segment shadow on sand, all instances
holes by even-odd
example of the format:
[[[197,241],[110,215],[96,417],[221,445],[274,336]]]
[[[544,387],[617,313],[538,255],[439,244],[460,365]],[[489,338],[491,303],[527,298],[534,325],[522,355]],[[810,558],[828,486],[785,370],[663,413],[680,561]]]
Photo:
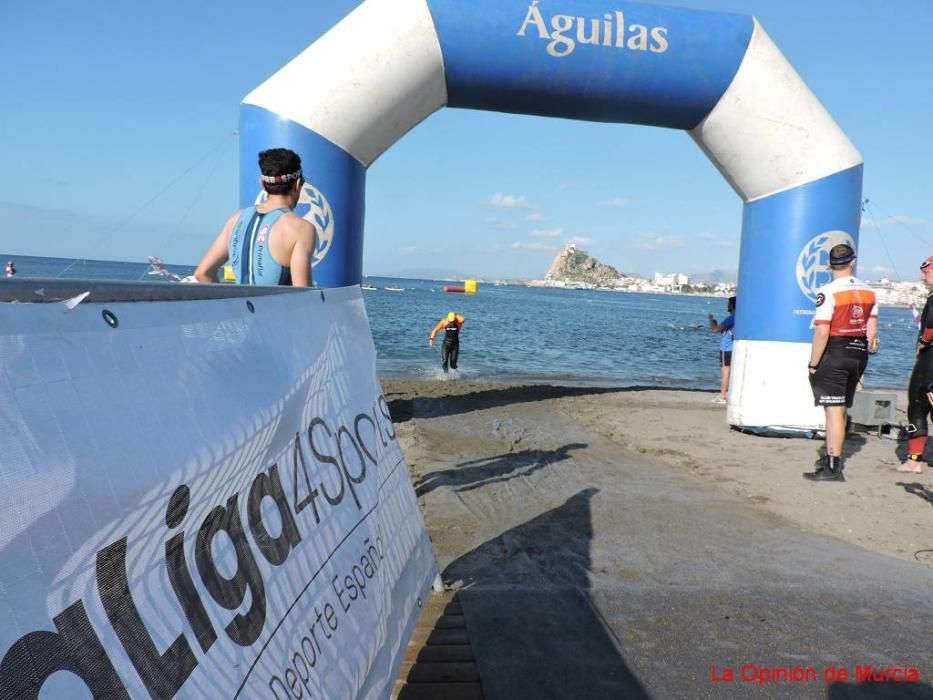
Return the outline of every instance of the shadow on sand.
[[[416,496],[423,496],[440,487],[447,486],[454,487],[455,492],[464,492],[487,485],[529,475],[549,465],[570,458],[569,451],[587,447],[582,443],[570,443],[554,450],[543,450],[529,449],[461,463],[450,469],[436,471],[425,474],[415,482]]]
[[[933,505],[933,490],[918,482],[909,483],[905,482],[896,482],[896,485],[903,487],[908,493],[918,496]]]
[[[842,452],[842,456],[844,460],[848,460],[857,454],[867,442],[865,435],[857,432],[848,432],[845,437]],[[826,454],[825,442],[822,442],[817,451],[817,462],[822,461]]]
[[[591,500],[599,491],[587,488],[570,497],[565,503],[499,535],[452,562],[443,572],[445,582],[463,586],[459,596],[466,617],[486,696],[489,700],[520,698],[572,698],[579,700],[610,698],[646,698],[650,697],[620,653],[620,645],[593,602],[590,593],[592,524]]]
[[[486,389],[460,394],[453,394],[436,397],[394,398],[387,401],[394,424],[405,422],[413,418],[415,402],[418,408],[418,417],[432,417],[456,415],[484,408],[570,397],[656,390],[703,393],[709,394],[714,392],[694,388],[650,386],[617,387],[613,388],[546,385],[521,385]]]

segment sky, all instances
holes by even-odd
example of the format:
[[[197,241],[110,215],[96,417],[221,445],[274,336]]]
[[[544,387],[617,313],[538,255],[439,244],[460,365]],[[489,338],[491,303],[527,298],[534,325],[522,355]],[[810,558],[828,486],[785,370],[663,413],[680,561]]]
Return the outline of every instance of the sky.
[[[238,1],[79,3],[56,0],[33,4],[0,0],[0,249],[6,255],[36,255],[138,261],[155,254],[170,263],[194,265],[237,203],[237,113],[241,99],[359,4],[358,0],[313,0],[274,7]],[[367,182],[364,275],[541,278],[560,247],[571,242],[622,272],[649,277],[656,271],[686,273],[695,279],[721,275],[734,280],[739,256],[742,202],[685,132],[650,127],[600,124],[444,108],[411,131],[369,167]],[[933,121],[933,2],[926,0],[671,0],[663,4],[754,15],[865,158],[864,196],[869,199],[860,237],[860,275],[915,280],[920,260],[933,253],[933,142],[928,133]]]

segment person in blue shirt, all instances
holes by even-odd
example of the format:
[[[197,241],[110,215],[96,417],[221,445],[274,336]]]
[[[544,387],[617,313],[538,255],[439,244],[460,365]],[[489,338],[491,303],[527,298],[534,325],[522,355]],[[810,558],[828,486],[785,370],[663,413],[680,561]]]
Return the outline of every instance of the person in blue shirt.
[[[315,250],[317,231],[314,225],[293,212],[299,201],[304,183],[300,157],[290,149],[277,148],[259,152],[260,184],[267,195],[265,201],[235,212],[228,218],[220,232],[200,261],[194,275],[200,283],[217,283],[217,272],[229,259],[236,284],[310,286],[312,258]]]
[[[722,334],[720,345],[721,385],[719,395],[712,400],[715,404],[727,404],[730,375],[731,360],[733,344],[733,332],[735,320],[734,316],[736,305],[736,296],[728,298],[727,309],[727,315],[721,323],[717,322],[711,313],[708,314],[711,330]]]

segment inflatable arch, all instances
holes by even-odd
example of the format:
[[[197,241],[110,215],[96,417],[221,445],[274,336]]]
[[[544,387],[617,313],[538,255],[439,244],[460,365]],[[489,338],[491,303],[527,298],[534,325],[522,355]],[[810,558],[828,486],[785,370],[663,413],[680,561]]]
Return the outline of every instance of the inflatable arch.
[[[827,250],[840,240],[856,244],[860,219],[862,157],[753,17],[609,0],[368,0],[244,99],[241,109],[241,204],[251,204],[258,194],[256,152],[280,144],[301,154],[309,179],[299,208],[323,230],[314,275],[320,286],[349,286],[361,280],[366,167],[410,129],[443,106],[686,129],[744,201],[738,286],[739,295],[728,422],[740,426],[816,427],[822,423],[822,411],[813,408],[806,377],[815,289],[828,281]]]

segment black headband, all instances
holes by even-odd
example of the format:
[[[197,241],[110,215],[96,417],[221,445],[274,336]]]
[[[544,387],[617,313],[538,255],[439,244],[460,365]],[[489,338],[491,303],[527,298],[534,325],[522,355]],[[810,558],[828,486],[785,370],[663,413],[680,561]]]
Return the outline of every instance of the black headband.
[[[855,252],[850,249],[850,252],[840,257],[834,257],[830,254],[830,265],[835,266],[842,265],[848,263],[856,258]]]

